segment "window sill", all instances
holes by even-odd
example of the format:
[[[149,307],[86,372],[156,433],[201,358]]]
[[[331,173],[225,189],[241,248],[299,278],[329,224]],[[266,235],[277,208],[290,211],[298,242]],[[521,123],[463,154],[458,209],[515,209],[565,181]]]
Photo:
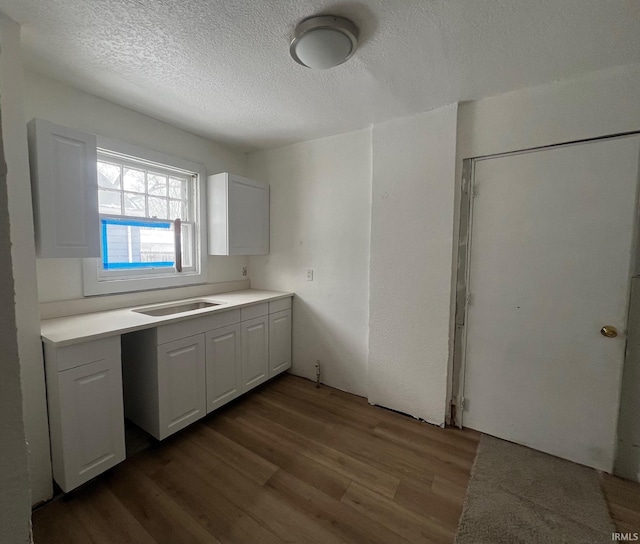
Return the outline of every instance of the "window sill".
[[[83,259],[83,292],[84,296],[104,295],[161,289],[174,287],[178,287],[202,284],[207,283],[207,270],[202,270],[198,273],[184,273],[177,275],[153,277],[155,276],[145,276],[137,278],[117,279],[112,279],[100,280],[98,277],[98,263],[99,259]]]

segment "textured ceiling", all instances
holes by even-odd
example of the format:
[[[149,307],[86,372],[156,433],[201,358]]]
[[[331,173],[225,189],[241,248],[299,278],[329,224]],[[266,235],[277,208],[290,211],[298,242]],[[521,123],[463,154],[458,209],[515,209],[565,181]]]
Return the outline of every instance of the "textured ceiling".
[[[378,121],[435,108],[451,102],[473,99],[613,66],[640,62],[640,0],[368,0],[345,2],[311,0],[0,0],[0,10],[22,24],[26,66],[72,85],[219,141],[246,149],[270,147],[356,129]],[[350,17],[361,29],[361,46],[350,62],[326,71],[312,71],[293,62],[288,53],[289,40],[297,21],[314,14],[335,14]]]

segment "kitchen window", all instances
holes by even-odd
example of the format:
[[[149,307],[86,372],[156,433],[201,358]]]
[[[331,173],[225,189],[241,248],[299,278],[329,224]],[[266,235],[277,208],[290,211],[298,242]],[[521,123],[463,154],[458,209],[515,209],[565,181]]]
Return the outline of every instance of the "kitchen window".
[[[200,223],[203,217],[200,185],[205,178],[201,166],[163,155],[112,142],[108,148],[99,144],[97,162],[101,250],[101,259],[84,259],[85,295],[114,293],[204,283],[206,279],[206,263],[204,231]],[[133,153],[122,153],[123,148]]]

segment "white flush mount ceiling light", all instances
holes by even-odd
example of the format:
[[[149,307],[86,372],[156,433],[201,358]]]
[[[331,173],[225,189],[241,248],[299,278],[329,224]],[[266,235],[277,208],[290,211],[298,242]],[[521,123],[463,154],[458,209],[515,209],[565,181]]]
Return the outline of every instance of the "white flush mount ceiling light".
[[[315,16],[301,21],[296,28],[290,47],[290,54],[295,61],[304,66],[315,69],[327,69],[343,63],[353,55],[357,47],[358,28],[351,21],[345,18],[334,16]]]

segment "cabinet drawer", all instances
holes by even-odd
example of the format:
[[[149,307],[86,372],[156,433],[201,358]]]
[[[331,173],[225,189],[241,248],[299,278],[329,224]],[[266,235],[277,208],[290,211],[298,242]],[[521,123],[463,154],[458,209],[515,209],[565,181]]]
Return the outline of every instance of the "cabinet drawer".
[[[274,301],[269,302],[269,314],[270,314],[286,310],[291,308],[292,300],[290,296],[285,298]]]
[[[240,310],[236,309],[222,312],[215,312],[209,315],[197,318],[193,318],[157,328],[157,344],[162,344],[208,331],[237,323],[241,320]]]
[[[45,360],[47,366],[51,366],[53,371],[61,371],[68,370],[83,365],[106,359],[112,357],[120,360],[120,335],[59,348],[45,344]]]
[[[243,308],[241,308],[241,320],[244,321],[267,315],[269,312],[269,304],[266,302],[264,303],[257,304]]]

